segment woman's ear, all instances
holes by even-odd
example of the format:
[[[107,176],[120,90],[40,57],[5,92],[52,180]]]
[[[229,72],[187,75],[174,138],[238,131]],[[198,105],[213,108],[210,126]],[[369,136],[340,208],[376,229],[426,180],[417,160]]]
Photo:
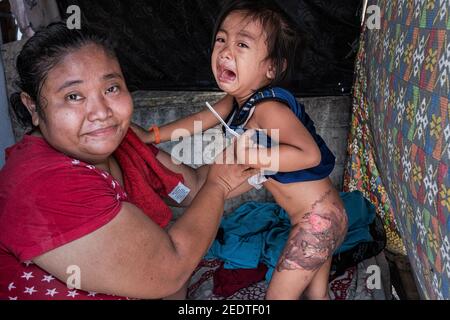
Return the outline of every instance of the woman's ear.
[[[36,109],[36,104],[34,100],[26,93],[22,91],[20,95],[22,103],[24,104],[30,114],[32,118],[32,122],[34,126],[38,126],[39,124],[39,116]]]

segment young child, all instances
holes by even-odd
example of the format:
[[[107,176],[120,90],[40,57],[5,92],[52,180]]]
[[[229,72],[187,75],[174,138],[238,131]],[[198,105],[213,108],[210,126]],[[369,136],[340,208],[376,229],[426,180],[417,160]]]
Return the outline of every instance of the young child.
[[[252,167],[264,169],[270,167],[263,163],[262,151],[269,152],[269,157],[278,157],[278,173],[268,176],[264,185],[272,194],[278,204],[288,212],[292,226],[288,240],[276,267],[266,295],[266,299],[328,299],[328,280],[332,254],[344,239],[347,228],[347,218],[341,199],[328,177],[334,167],[335,158],[320,136],[316,134],[313,123],[301,105],[290,92],[277,86],[286,76],[292,64],[296,43],[296,34],[281,10],[260,0],[231,0],[223,9],[216,24],[211,64],[213,73],[219,88],[229,94],[215,105],[215,109],[228,123],[233,130],[266,129],[269,137],[278,129],[277,152],[242,142],[243,136],[238,141],[237,146],[261,161],[250,163]],[[183,128],[194,134],[194,121],[201,121],[204,130],[217,125],[219,121],[206,109],[198,113],[160,128],[156,138],[161,141],[169,140],[174,129]],[[148,132],[138,132],[146,143],[155,142],[155,130]],[[248,139],[249,131],[243,135]]]

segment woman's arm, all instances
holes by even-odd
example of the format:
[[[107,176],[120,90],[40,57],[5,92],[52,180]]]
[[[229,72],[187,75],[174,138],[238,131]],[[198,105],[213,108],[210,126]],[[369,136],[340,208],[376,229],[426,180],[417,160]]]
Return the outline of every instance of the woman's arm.
[[[178,219],[167,233],[132,204],[124,202],[118,215],[98,230],[46,253],[32,260],[40,267],[65,282],[69,275],[65,272],[70,265],[77,265],[81,271],[81,290],[138,298],[160,298],[176,292],[186,282],[212,242],[216,233],[223,210],[224,198],[236,187],[256,172],[239,165],[213,165],[209,171],[207,180],[183,216]]]
[[[218,124],[219,120],[215,117],[209,109],[205,109],[201,111],[184,118],[179,119],[160,127],[159,128],[160,141],[162,142],[171,140],[173,134],[177,133],[174,138],[189,136],[201,132],[194,126],[195,122],[201,122],[201,130],[204,131]],[[224,119],[231,111],[232,109],[233,98],[229,95],[227,95],[221,99],[213,106],[217,113]],[[133,123],[131,127],[144,143],[155,143],[155,135],[154,131],[147,131]]]
[[[267,129],[266,133],[274,142],[278,142],[277,146],[270,148],[258,146],[251,138],[255,131],[249,130],[237,140],[237,156],[240,162],[255,168],[284,172],[294,171],[317,166],[321,160],[320,150],[308,130],[288,107],[281,103],[272,101],[260,103],[256,109],[252,118],[255,122],[257,127],[263,129]]]
[[[185,207],[189,206],[194,198],[205,182],[209,171],[210,165],[204,165],[196,169],[182,163],[181,164],[177,164],[173,162],[170,155],[164,151],[160,150],[156,157],[162,164],[172,171],[178,173],[182,174],[184,179],[184,183],[190,190],[190,191],[186,198],[179,204],[169,198],[165,199],[166,203],[171,206],[178,207]],[[233,190],[227,195],[227,199],[229,199],[242,194],[254,188],[246,181]]]

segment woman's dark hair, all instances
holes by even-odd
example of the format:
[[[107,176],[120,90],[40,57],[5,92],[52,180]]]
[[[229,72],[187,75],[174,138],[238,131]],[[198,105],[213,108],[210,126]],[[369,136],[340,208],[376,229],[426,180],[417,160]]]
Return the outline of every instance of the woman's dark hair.
[[[294,67],[294,60],[296,51],[300,36],[289,17],[284,13],[274,1],[266,0],[231,0],[226,1],[216,21],[213,32],[212,47],[214,47],[215,39],[222,23],[230,13],[237,11],[243,12],[246,17],[259,22],[266,33],[266,40],[268,51],[267,59],[272,60],[276,69],[276,73],[274,78],[270,84],[277,85],[284,81],[289,79]]]
[[[109,56],[116,57],[114,47],[109,37],[85,25],[80,29],[69,29],[64,21],[51,24],[35,33],[31,38],[27,40],[17,58],[16,65],[19,78],[16,84],[23,92],[27,93],[36,104],[36,110],[43,119],[45,119],[42,110],[45,98],[41,97],[41,90],[49,72],[53,68],[68,54],[77,50],[88,44],[94,44],[102,47]],[[11,96],[11,102],[19,119],[25,127],[32,127],[31,116],[21,101],[19,92]]]

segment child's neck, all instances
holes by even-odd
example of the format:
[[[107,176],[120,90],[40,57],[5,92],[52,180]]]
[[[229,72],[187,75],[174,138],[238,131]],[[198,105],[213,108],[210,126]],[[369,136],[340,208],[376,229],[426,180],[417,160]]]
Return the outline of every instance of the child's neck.
[[[244,96],[242,96],[232,95],[234,99],[235,99],[238,105],[239,109],[246,103],[249,98],[255,94],[255,92],[256,92],[270,85],[271,84],[267,84],[255,90],[253,90],[248,94]]]
[[[253,93],[247,96],[243,97],[241,97],[233,96],[237,103],[239,108],[240,109],[245,103],[253,94]]]

